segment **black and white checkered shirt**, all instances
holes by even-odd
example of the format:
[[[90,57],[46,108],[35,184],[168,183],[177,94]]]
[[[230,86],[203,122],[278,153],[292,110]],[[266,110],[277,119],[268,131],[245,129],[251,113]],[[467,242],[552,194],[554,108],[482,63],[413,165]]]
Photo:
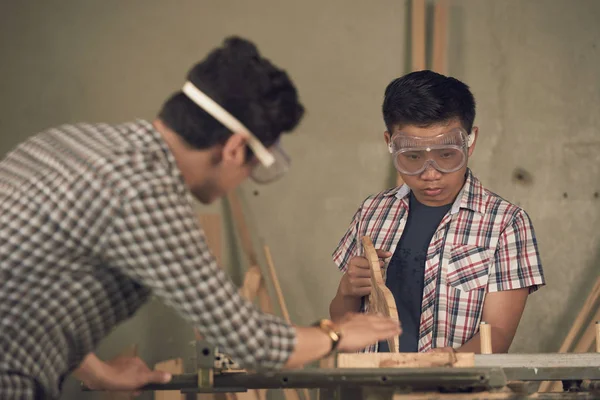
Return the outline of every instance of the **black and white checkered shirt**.
[[[159,133],[145,120],[120,125],[92,124],[65,125],[36,135],[11,152],[0,164],[0,385],[26,377],[44,390],[46,398],[58,397],[62,380],[120,322],[130,317],[153,294],[172,307],[231,358],[250,368],[280,368],[295,346],[295,329],[277,318],[260,312],[240,297],[235,286],[218,266],[209,251],[188,191],[173,156]],[[21,397],[7,386],[0,388],[0,398]]]

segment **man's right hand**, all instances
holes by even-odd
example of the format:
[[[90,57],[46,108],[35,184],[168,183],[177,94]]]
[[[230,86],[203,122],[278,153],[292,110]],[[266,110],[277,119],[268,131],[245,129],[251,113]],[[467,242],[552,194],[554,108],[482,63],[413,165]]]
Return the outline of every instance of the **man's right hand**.
[[[348,313],[340,320],[336,322],[342,336],[338,346],[339,352],[355,352],[375,343],[400,335],[402,331],[400,324],[388,317],[372,314],[352,313]]]
[[[358,298],[369,295],[371,292],[371,279],[370,266],[368,260],[364,257],[360,256],[356,256],[350,259],[346,273],[343,275],[340,286],[340,293],[346,297],[358,297]],[[376,249],[377,254],[380,259],[380,264],[382,267],[384,262],[382,259],[392,256],[390,252],[379,249]]]

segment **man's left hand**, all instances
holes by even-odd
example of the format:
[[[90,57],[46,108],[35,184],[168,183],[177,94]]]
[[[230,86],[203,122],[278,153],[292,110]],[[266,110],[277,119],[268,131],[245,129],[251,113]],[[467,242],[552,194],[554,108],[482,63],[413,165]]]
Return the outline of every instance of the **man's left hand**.
[[[135,356],[121,356],[106,362],[100,361],[92,352],[84,360],[80,367],[75,371],[74,375],[86,385],[89,389],[96,390],[123,391],[134,391],[145,385],[152,383],[168,383],[171,379],[171,374],[161,371],[153,371],[145,364],[143,360]]]

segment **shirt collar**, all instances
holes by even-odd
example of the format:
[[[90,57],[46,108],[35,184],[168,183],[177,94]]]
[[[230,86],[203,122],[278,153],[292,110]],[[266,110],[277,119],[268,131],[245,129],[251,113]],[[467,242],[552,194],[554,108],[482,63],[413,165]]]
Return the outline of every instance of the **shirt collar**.
[[[457,213],[461,208],[468,209],[481,214],[485,213],[486,209],[485,205],[487,196],[485,191],[479,180],[474,176],[471,170],[467,168],[465,184],[457,196],[452,206],[450,213],[453,214]],[[401,201],[405,201],[411,191],[410,187],[404,183],[402,186],[391,189],[384,193],[383,196],[394,196]]]

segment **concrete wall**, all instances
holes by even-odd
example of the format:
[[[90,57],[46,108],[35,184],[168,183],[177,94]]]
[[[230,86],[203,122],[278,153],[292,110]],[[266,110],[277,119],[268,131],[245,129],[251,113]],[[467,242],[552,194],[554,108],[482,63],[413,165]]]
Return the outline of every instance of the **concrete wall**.
[[[318,1],[286,2],[267,0],[248,2],[239,0],[201,1],[118,0],[49,2],[33,1],[0,1],[0,153],[4,154],[29,135],[48,126],[71,121],[122,121],[137,117],[152,118],[163,100],[181,84],[187,69],[227,35],[240,34],[255,41],[263,53],[288,70],[296,83],[308,112],[299,130],[283,140],[293,159],[293,168],[286,179],[265,188],[246,183],[241,191],[255,235],[270,245],[293,321],[305,324],[325,315],[340,277],[329,257],[361,199],[390,185],[392,172],[383,141],[380,109],[384,87],[390,80],[406,72],[407,4],[402,1]],[[478,102],[477,124],[481,133],[471,166],[487,187],[526,208],[536,227],[549,286],[532,296],[513,346],[515,352],[555,351],[600,271],[600,232],[597,227],[600,211],[600,2],[593,0],[467,0],[451,2],[449,73],[471,85]],[[132,320],[118,328],[100,347],[99,354],[107,358],[134,341],[148,363],[174,356],[186,356],[192,330],[157,301],[152,301]],[[229,231],[225,231],[227,265],[237,283],[245,266]],[[514,170],[521,168],[531,175],[531,184],[514,179]],[[71,381],[64,399],[82,398]],[[200,211],[222,211],[221,202]]]

